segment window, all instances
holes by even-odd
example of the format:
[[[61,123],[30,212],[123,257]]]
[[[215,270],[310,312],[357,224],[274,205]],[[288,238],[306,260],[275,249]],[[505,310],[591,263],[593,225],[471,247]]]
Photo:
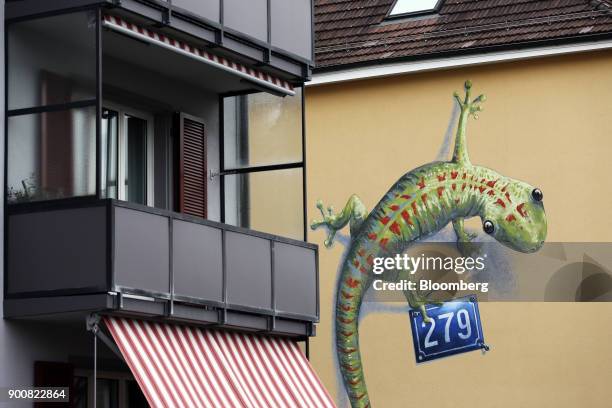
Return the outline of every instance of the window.
[[[96,50],[96,12],[79,12],[11,23],[7,26],[7,94],[8,100],[7,125],[7,199],[9,203],[34,201],[92,195],[96,194]]]
[[[407,15],[424,14],[431,13],[437,11],[443,0],[396,0],[391,9],[388,16],[393,18],[407,16]]]
[[[144,205],[153,205],[153,115],[130,108],[107,104],[102,113],[102,129],[101,133],[102,145],[102,193],[104,197],[118,199]]]
[[[223,183],[223,222],[230,224],[297,239],[304,239],[304,217],[303,196],[304,180],[302,119],[303,109],[303,97],[301,89],[296,89],[296,96],[280,97],[265,93],[255,93],[223,98],[223,151],[221,175]]]
[[[8,134],[7,138],[8,160],[7,172],[8,184],[7,198],[9,203],[34,201],[93,195],[96,191],[96,111],[95,107],[85,107],[53,112],[27,114],[8,117]]]
[[[98,371],[96,385],[96,402],[95,406],[98,408],[148,408],[149,406],[143,393],[131,374],[126,372]],[[94,406],[93,401],[93,372],[90,370],[75,370],[75,374],[73,380],[73,403],[75,408],[91,408]]]

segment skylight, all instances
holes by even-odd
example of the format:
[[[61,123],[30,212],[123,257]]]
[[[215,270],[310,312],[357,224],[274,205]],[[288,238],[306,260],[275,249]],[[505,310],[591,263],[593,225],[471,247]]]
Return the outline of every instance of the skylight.
[[[441,0],[396,0],[394,5],[389,14],[389,17],[395,17],[410,14],[433,12],[440,1]]]

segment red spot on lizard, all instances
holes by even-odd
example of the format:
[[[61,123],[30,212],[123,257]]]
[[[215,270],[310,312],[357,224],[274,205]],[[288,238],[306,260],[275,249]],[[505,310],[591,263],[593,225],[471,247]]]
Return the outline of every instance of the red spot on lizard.
[[[412,221],[411,221],[409,213],[405,210],[403,211],[402,211],[401,215],[405,222],[409,225],[413,225]]]
[[[420,182],[417,183],[417,185],[420,189],[424,189],[426,186],[425,181],[424,183],[424,178],[422,177],[420,181]]]
[[[345,282],[350,288],[356,288],[361,282],[358,280],[351,277],[348,277]]]
[[[350,299],[354,297],[355,296],[351,294],[344,291],[341,291],[341,293],[342,297],[346,299]]]
[[[386,249],[386,246],[389,240],[388,238],[385,238],[381,239],[379,244],[382,249]]]
[[[359,366],[353,367],[347,364],[346,364],[342,366],[344,369],[350,372],[354,372],[358,370],[359,370]],[[352,332],[342,332],[342,334],[346,337],[348,337],[354,333]]]
[[[516,208],[518,212],[523,218],[527,216],[527,212],[524,208],[525,203],[520,203]]]
[[[401,232],[399,224],[397,222],[393,222],[391,226],[390,225],[390,230],[395,234],[397,235],[401,235]]]

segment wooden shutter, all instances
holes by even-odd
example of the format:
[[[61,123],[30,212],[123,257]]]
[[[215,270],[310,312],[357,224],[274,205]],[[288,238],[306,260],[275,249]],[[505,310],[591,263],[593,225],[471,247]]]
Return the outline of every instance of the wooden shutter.
[[[207,178],[206,145],[205,128],[203,120],[183,113],[179,113],[178,118],[179,126],[177,127],[179,131],[179,176],[178,185],[179,211],[186,214],[207,218]]]
[[[34,403],[34,408],[67,408],[72,406],[73,396],[73,368],[72,364],[60,362],[34,361],[34,387],[68,387],[70,402],[64,403],[56,402],[48,403],[38,402]]]

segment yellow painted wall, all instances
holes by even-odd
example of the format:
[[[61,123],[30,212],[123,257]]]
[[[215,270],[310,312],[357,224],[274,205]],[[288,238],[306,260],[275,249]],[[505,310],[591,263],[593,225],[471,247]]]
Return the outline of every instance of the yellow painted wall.
[[[384,78],[306,88],[308,219],[319,218],[314,205],[318,198],[341,209],[351,192],[359,195],[370,209],[402,174],[437,157],[452,112],[452,91],[461,91],[465,79],[472,79],[476,95],[482,91],[489,97],[479,120],[471,122],[467,131],[471,161],[542,188],[549,226],[547,242],[612,242],[612,186],[609,180],[612,170],[612,51],[593,53]],[[361,322],[360,331],[365,372],[373,407],[612,407],[612,303],[482,303],[481,311],[486,339],[494,348],[487,356],[471,353],[416,367],[407,315],[370,314]],[[333,298],[336,273],[342,250],[340,244],[328,251],[323,245],[323,231],[309,233],[309,240],[320,245],[321,319],[316,338],[311,343],[311,358],[320,376],[335,396],[337,390],[332,341]]]

